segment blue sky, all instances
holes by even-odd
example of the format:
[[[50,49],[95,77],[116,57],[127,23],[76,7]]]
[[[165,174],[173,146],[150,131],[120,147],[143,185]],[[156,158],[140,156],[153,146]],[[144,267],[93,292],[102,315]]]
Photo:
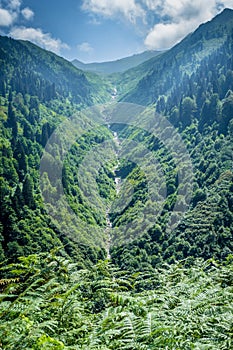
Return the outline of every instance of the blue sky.
[[[211,19],[225,7],[233,8],[233,0],[68,0],[64,1],[58,0],[0,0],[0,35],[9,35],[17,39],[29,40],[68,59],[77,58],[84,62],[103,61],[113,60],[149,49],[166,49],[174,45],[190,32],[197,28],[199,24]]]

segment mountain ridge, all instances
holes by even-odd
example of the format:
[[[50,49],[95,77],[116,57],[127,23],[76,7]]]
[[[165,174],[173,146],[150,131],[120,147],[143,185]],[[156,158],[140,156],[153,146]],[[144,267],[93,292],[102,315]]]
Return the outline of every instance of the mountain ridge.
[[[118,84],[124,86],[120,101],[133,102],[138,102],[139,104],[146,105],[151,103],[155,103],[157,98],[159,97],[159,93],[153,93],[157,89],[151,85],[157,82],[159,86],[164,83],[165,78],[169,71],[174,70],[174,72],[182,70],[187,72],[187,68],[184,68],[186,64],[191,65],[191,70],[198,66],[204,58],[218,50],[226,39],[226,33],[229,33],[233,28],[233,10],[229,9],[224,9],[222,12],[209,21],[200,25],[196,30],[186,36],[184,39],[169,50],[156,57],[149,60],[136,67],[134,73],[134,68],[127,71],[117,78]],[[195,54],[194,58],[197,62],[191,62],[192,54]],[[213,37],[210,31],[214,29]],[[136,76],[141,74],[141,79]],[[144,89],[140,89],[142,85]],[[195,43],[196,47],[193,46]]]
[[[231,14],[227,12],[208,25],[204,25],[171,50],[121,75],[116,73],[106,78],[77,70],[71,63],[31,44],[0,38],[0,319],[0,349],[65,350],[116,350],[193,349],[224,350],[232,348],[233,302],[233,184],[232,157],[233,131],[233,37]],[[127,109],[125,114],[121,104],[114,103],[118,96],[110,93],[115,84],[120,98],[125,96],[135,104],[123,104]],[[82,112],[83,108],[104,101],[108,102],[90,110],[102,115],[107,125],[95,122],[99,114]],[[121,123],[111,123],[112,111],[119,112]],[[138,102],[151,106],[139,114]],[[184,146],[179,150],[180,139]]]
[[[35,94],[39,94],[36,80],[41,85],[45,84],[50,92],[50,98],[55,98],[59,96],[63,98],[69,97],[73,101],[81,106],[87,106],[96,103],[106,101],[108,95],[107,91],[108,87],[100,77],[93,73],[86,73],[73,66],[70,62],[52,52],[43,49],[34,44],[29,41],[17,40],[4,36],[0,36],[0,60],[5,63],[0,68],[1,76],[0,80],[2,85],[8,85],[11,80],[15,86],[17,91],[22,93],[26,93],[29,85],[31,90],[33,85],[35,90]],[[19,78],[26,83],[19,82]],[[20,56],[17,52],[21,52]],[[102,85],[104,89],[100,89]]]
[[[141,53],[115,60],[112,61],[100,62],[84,63],[76,59],[75,59],[71,61],[76,67],[85,71],[91,71],[97,73],[110,74],[117,73],[121,73],[142,63],[146,61],[155,56],[159,55],[162,51],[149,50]]]
[[[191,153],[195,168],[196,181],[192,202],[193,208],[210,194],[210,186],[214,184],[222,173],[229,170],[231,164],[230,150],[232,126],[233,76],[232,51],[232,11],[225,11],[214,20],[202,26],[170,50],[122,74],[114,74],[105,79],[92,73],[85,73],[77,69],[69,62],[28,42],[21,42],[0,36],[0,71],[0,118],[3,146],[0,150],[2,159],[2,188],[2,209],[0,231],[0,240],[2,244],[2,256],[9,258],[13,252],[26,254],[34,251],[33,238],[37,247],[45,250],[60,239],[60,244],[67,242],[68,247],[63,250],[74,256],[89,249],[90,240],[86,239],[85,225],[71,228],[81,237],[85,238],[86,245],[82,248],[65,235],[67,217],[63,214],[61,226],[57,230],[44,213],[38,187],[38,171],[41,154],[50,136],[60,123],[73,115],[78,115],[81,123],[85,121],[77,111],[96,103],[111,102],[111,88],[115,82],[120,99],[135,103],[150,104],[157,112],[167,117],[169,122],[181,133]],[[116,131],[123,136],[142,141],[156,155],[166,171],[166,182],[163,186],[168,186],[168,196],[165,200],[164,210],[158,220],[159,229],[153,228],[149,235],[133,244],[134,250],[118,248],[113,251],[111,256],[120,267],[133,269],[140,265],[135,254],[134,260],[126,262],[125,256],[133,254],[139,247],[143,247],[147,265],[152,267],[165,261],[171,261],[187,255],[187,245],[178,243],[186,233],[182,227],[178,229],[172,241],[165,235],[166,217],[172,209],[177,196],[178,184],[174,165],[166,151],[150,134],[141,135],[139,130],[120,128]],[[94,228],[103,228],[105,223],[105,213],[89,207],[79,183],[76,171],[86,152],[91,150],[92,145],[97,145],[112,136],[111,130],[115,127],[110,125],[110,129],[102,129],[86,135],[76,142],[64,166],[63,182],[65,193],[74,211],[86,222],[93,224]],[[134,183],[136,188],[129,208],[110,218],[115,226],[128,221],[137,214],[137,208],[143,205],[147,191],[143,175],[133,165],[122,162],[119,166],[119,172],[128,178],[129,183]],[[220,239],[213,241],[213,246],[208,254],[201,246],[196,249],[194,241],[189,242],[189,251],[195,256],[209,258],[212,253],[217,257],[226,256],[230,248],[228,229],[231,224],[231,216],[226,220],[216,210],[215,214],[221,216],[221,220],[213,219],[214,230],[220,230]],[[114,177],[111,170],[115,165],[110,162],[104,168],[98,180],[99,192],[104,196],[103,201],[110,201],[114,199]],[[50,176],[43,174],[43,189],[47,194],[50,189],[57,204],[56,187],[51,185],[53,178],[53,171]],[[230,194],[225,195],[223,190],[220,201],[226,201],[227,212],[231,210]],[[54,144],[54,155],[45,159],[54,165],[53,159],[60,159],[60,155]],[[90,253],[93,261],[106,253],[102,250],[97,253]],[[197,221],[203,216],[198,205],[195,211]],[[168,241],[174,248],[173,256],[166,245]],[[152,252],[159,250],[159,257],[151,259]],[[39,230],[50,233],[44,235],[41,243]],[[35,208],[39,213],[41,224],[37,223]],[[221,256],[220,249],[226,247],[225,253]],[[202,240],[209,234],[203,231]],[[206,223],[203,217],[203,227],[207,227]],[[37,235],[33,235],[38,225]],[[64,205],[65,198],[59,205]],[[211,207],[207,201],[206,206]]]

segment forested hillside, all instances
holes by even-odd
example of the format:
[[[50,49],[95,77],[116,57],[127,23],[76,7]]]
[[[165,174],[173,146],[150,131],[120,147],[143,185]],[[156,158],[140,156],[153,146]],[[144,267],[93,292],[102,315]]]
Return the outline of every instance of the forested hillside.
[[[233,10],[225,10],[210,22],[204,24],[173,48],[124,73],[103,77],[83,72],[64,59],[27,42],[0,37],[0,298],[0,349],[120,349],[217,349],[231,349],[233,345],[232,291],[233,203],[232,145],[233,139]],[[191,178],[186,170],[187,165],[184,155],[179,153],[175,142],[179,137],[190,160]],[[145,166],[150,167],[150,159],[156,159],[158,172],[147,173]],[[186,213],[174,227],[168,224],[180,211]],[[98,148],[105,149],[105,159],[98,168]],[[150,181],[155,184],[154,203],[149,197]],[[154,204],[159,207],[162,198],[162,207],[155,216],[151,210]],[[67,204],[78,221],[74,221],[65,209]],[[67,153],[59,145],[73,142]],[[120,123],[110,116],[115,107]],[[116,100],[134,103],[129,105],[119,104]],[[60,179],[56,178],[58,169],[62,169]],[[98,113],[105,115],[98,124]],[[87,182],[80,182],[80,172]],[[108,142],[115,145],[109,152]],[[91,110],[86,108],[94,105],[99,105]],[[51,134],[56,142],[50,143]],[[124,146],[128,153],[120,152]],[[116,85],[118,94],[113,94]]]
[[[220,71],[219,75],[224,74],[226,75],[226,71],[230,68],[231,63],[231,51],[233,19],[232,10],[226,8],[221,14],[217,16],[211,21],[202,25],[173,48],[152,59],[138,66],[136,70],[132,69],[127,71],[118,77],[119,92],[121,89],[123,96],[120,100],[146,105],[157,102],[166,95],[167,98],[172,97],[176,100],[171,101],[171,105],[177,105],[182,97],[186,95],[197,93],[192,87],[201,82],[201,79],[207,79],[207,85],[204,81],[203,89],[208,89],[208,80],[211,74],[216,76],[212,77],[217,80],[218,76],[218,65],[223,60],[223,65],[225,72]],[[223,94],[227,92],[224,90]]]
[[[91,248],[75,246],[67,237],[54,226],[45,211],[39,189],[39,167],[43,149],[55,128],[63,121],[81,109],[98,102],[104,102],[109,96],[109,85],[102,82],[101,78],[94,75],[87,75],[77,69],[70,63],[52,53],[43,50],[28,42],[17,41],[6,37],[0,37],[1,64],[0,68],[1,94],[0,100],[1,156],[1,182],[0,186],[1,206],[0,214],[1,218],[0,235],[1,246],[0,251],[0,258],[2,262],[6,259],[15,260],[19,256],[48,250],[58,245],[65,246],[66,253],[82,261],[82,256],[86,256],[86,262],[105,256],[95,251],[92,256]],[[90,147],[90,142],[97,140],[97,136],[90,136],[83,148]],[[83,204],[81,211],[92,218],[93,214]],[[45,186],[49,186],[49,179],[44,178]]]
[[[152,136],[125,128],[120,131],[120,135],[135,140],[142,140],[147,147],[156,153],[156,157],[165,168],[166,176],[166,185],[169,190],[161,217],[157,219],[155,227],[139,239],[127,247],[123,246],[115,249],[112,254],[113,261],[124,268],[132,267],[137,268],[154,266],[163,261],[173,262],[178,259],[198,257],[209,258],[214,256],[220,259],[224,258],[232,252],[232,234],[233,230],[232,221],[232,149],[233,83],[233,64],[232,57],[233,39],[232,35],[233,25],[233,10],[226,10],[212,21],[202,26],[174,48],[162,55],[159,61],[152,61],[151,73],[147,75],[138,83],[137,88],[123,98],[131,102],[153,103],[157,112],[167,117],[170,122],[178,129],[190,153],[195,172],[194,189],[190,209],[182,223],[175,230],[172,235],[167,235],[165,231],[168,213],[172,211],[178,197],[179,187],[176,180],[177,171],[174,167],[171,156],[164,145]],[[137,182],[138,199],[135,193],[135,210],[129,207],[118,217],[114,218],[116,226],[122,222],[129,222],[141,200],[144,186],[144,179],[140,181],[135,170],[128,175]],[[123,174],[125,165],[123,161],[122,166]]]
[[[99,76],[93,74],[89,74],[77,69],[69,62],[53,53],[44,50],[27,41],[17,41],[10,38],[0,36],[1,81],[0,82],[1,92],[3,96],[8,92],[9,88],[18,93],[27,94],[38,97],[40,101],[46,102],[57,98],[65,100],[67,98],[82,107],[105,101],[107,96],[107,87]]]

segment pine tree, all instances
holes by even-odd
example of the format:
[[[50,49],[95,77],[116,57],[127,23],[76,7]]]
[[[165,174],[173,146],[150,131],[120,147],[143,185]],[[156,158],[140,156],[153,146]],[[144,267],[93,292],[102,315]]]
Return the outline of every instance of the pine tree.
[[[6,95],[6,88],[4,80],[0,80],[0,93],[4,98]]]
[[[17,186],[12,200],[14,209],[17,214],[21,213],[20,212],[21,207],[22,208],[24,204],[24,200],[21,189],[19,185],[19,183]]]
[[[42,129],[41,142],[42,146],[45,146],[48,140],[50,133],[50,127],[49,123],[45,123],[44,125],[43,123]]]
[[[12,89],[10,88],[8,97],[8,101],[11,102],[12,102],[13,98],[12,93]]]
[[[16,147],[14,153],[14,158],[17,160],[18,164],[18,171],[19,177],[22,182],[23,178],[27,172],[28,164],[27,166],[27,161],[24,148],[23,146],[23,142],[22,140],[18,140],[16,144]]]
[[[30,208],[34,209],[34,203],[35,205],[33,194],[33,183],[31,178],[29,174],[27,174],[24,181],[23,186],[22,194],[24,199],[25,204]]]
[[[16,114],[14,109],[12,105],[12,102],[9,102],[8,107],[8,113],[7,126],[12,129],[12,135],[14,139],[17,137],[18,131],[18,127],[17,123]]]

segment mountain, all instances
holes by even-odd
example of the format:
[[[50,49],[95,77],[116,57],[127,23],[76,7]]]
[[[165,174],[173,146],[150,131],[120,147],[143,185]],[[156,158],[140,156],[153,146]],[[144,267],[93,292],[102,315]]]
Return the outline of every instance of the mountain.
[[[66,119],[68,119],[82,109],[97,103],[103,102],[110,99],[109,84],[100,77],[92,73],[85,73],[79,70],[66,60],[29,42],[19,41],[6,37],[0,37],[0,128],[1,132],[0,165],[0,261],[7,259],[15,261],[19,255],[26,255],[60,246],[63,254],[76,256],[78,261],[90,261],[97,258],[99,253],[102,258],[104,253],[97,249],[91,255],[92,248],[74,242],[58,230],[45,210],[39,188],[39,175],[40,161],[45,145],[55,129]],[[98,138],[102,139],[106,137],[107,131],[103,131],[101,136],[89,134],[85,141],[80,141],[81,149],[75,151],[77,157],[86,149],[97,142]],[[85,212],[85,219],[94,222],[100,220],[97,213],[91,213],[84,200],[82,205],[76,208],[79,212]],[[51,187],[49,175],[44,174],[43,183],[44,189]],[[81,260],[87,248],[89,257]],[[78,237],[80,233],[78,226],[75,230]]]
[[[233,183],[232,165],[233,89],[233,10],[226,9],[211,21],[202,25],[193,33],[189,35],[179,44],[170,50],[136,68],[123,73],[118,79],[119,86],[118,90],[122,89],[123,96],[119,100],[139,104],[152,105],[158,114],[166,118],[179,133],[184,141],[191,157],[194,175],[194,190],[189,210],[182,222],[170,235],[165,232],[168,214],[172,211],[179,196],[179,189],[181,185],[176,183],[176,170],[166,146],[153,135],[153,125],[150,126],[152,134],[147,136],[145,132],[127,127],[119,128],[119,137],[131,139],[135,142],[143,142],[144,146],[155,153],[155,157],[164,167],[167,188],[173,188],[166,200],[163,211],[156,221],[158,226],[128,245],[113,249],[112,258],[115,263],[123,269],[138,268],[142,264],[137,256],[143,250],[144,265],[153,260],[154,267],[160,261],[166,260],[170,263],[182,259],[190,259],[202,257],[206,260],[216,256],[220,260],[232,253],[233,211],[232,203]],[[113,224],[117,226],[123,222],[128,224],[137,211],[146,195],[144,177],[140,180],[138,170],[134,169],[128,174],[127,168],[129,164],[122,162],[119,171],[122,176],[126,173],[130,181],[135,181],[137,190],[131,204],[123,212],[112,217]],[[129,82],[136,85],[129,89]],[[135,225],[134,234],[140,228]],[[127,87],[130,91],[123,95]],[[173,148],[174,156],[178,148]],[[185,197],[180,201],[185,203]],[[158,176],[157,182],[161,181]],[[169,126],[167,132],[169,136]]]
[[[179,99],[184,92],[182,88],[182,83],[188,79],[193,80],[194,76],[198,78],[198,73],[206,63],[212,60],[214,66],[214,59],[218,57],[219,52],[223,52],[227,45],[231,43],[233,23],[233,10],[225,9],[222,13],[218,15],[211,21],[201,25],[197,30],[190,34],[183,40],[173,48],[146,62],[135,69],[129,70],[119,77],[118,84],[123,95],[121,101],[133,102],[146,105],[156,102],[160,96],[164,94],[169,95],[178,91]],[[231,53],[230,48],[228,55]]]
[[[72,60],[73,65],[80,69],[84,71],[91,71],[91,72],[107,74],[118,73],[123,72],[140,64],[160,54],[161,52],[151,50],[153,51],[145,51],[145,52],[128,57],[112,61],[97,63],[88,63],[86,64],[76,59]]]
[[[209,258],[213,256],[224,259],[231,250],[232,209],[231,188],[231,153],[233,90],[232,43],[233,11],[227,9],[211,21],[201,26],[172,49],[155,57],[132,69],[103,78],[93,73],[85,73],[76,68],[69,62],[28,42],[0,37],[0,71],[0,116],[2,141],[1,154],[1,180],[0,193],[1,197],[0,254],[1,260],[15,258],[21,254],[28,254],[60,244],[65,255],[76,256],[84,263],[86,253],[92,262],[106,254],[105,249],[95,247],[94,240],[86,228],[91,224],[91,230],[97,241],[103,239],[101,231],[106,222],[105,204],[110,205],[116,198],[113,168],[119,163],[117,174],[135,185],[134,195],[123,211],[109,214],[108,220],[117,228],[124,223],[130,223],[131,218],[136,216],[138,209],[146,203],[147,189],[144,174],[132,163],[118,159],[107,162],[97,176],[98,190],[101,196],[94,195],[96,206],[91,206],[86,195],[89,190],[87,185],[80,187],[77,169],[91,149],[112,138],[112,131],[117,132],[119,136],[134,141],[140,140],[155,156],[163,166],[165,179],[162,185],[169,188],[162,213],[154,222],[155,226],[144,236],[136,222],[133,232],[141,232],[140,238],[122,248],[120,235],[118,246],[112,248],[111,255],[114,263],[122,268],[141,269],[141,252],[138,257],[131,256],[140,249],[144,256],[143,266],[152,267],[165,261],[171,262],[187,256]],[[117,83],[120,100],[152,105],[158,113],[165,116],[185,141],[193,162],[195,179],[193,196],[191,201],[190,214],[182,225],[177,227],[172,238],[165,234],[166,221],[178,197],[185,202],[180,193],[177,171],[164,145],[150,135],[137,129],[111,125],[111,129],[95,126],[95,130],[85,133],[74,145],[65,160],[62,172],[62,185],[66,194],[59,199],[55,172],[44,171],[40,190],[38,186],[40,158],[51,135],[58,126],[75,114],[87,128],[94,124],[76,111],[99,102],[110,101],[112,83]],[[59,220],[52,220],[46,212],[41,195],[41,189],[61,208],[65,205],[66,198],[74,212],[82,219],[82,223],[71,227],[72,237],[67,232],[71,218],[61,209]],[[61,151],[53,144],[44,156],[45,164],[63,163]],[[207,249],[204,241],[210,241],[209,230],[215,238]],[[200,230],[199,243],[191,239],[190,232],[197,235]],[[92,170],[83,168],[86,179]],[[74,237],[81,237],[82,244],[76,242]],[[207,224],[206,219],[208,210],[211,214]],[[217,209],[221,202],[225,203],[221,210]],[[213,193],[219,193],[217,203]],[[131,192],[126,184],[125,193]],[[61,131],[57,137],[63,137]]]
[[[172,49],[126,72],[103,76],[80,71],[69,62],[30,43],[0,37],[0,318],[0,349],[81,349],[85,350],[176,349],[232,349],[233,299],[233,183],[232,160],[233,126],[233,11],[227,9],[210,22],[204,24]],[[115,104],[110,93],[115,85],[118,92],[113,98],[134,103]],[[100,114],[104,116],[104,122],[96,123]],[[84,108],[100,102],[95,108]],[[113,150],[107,147],[113,143]]]
[[[231,187],[231,176],[227,172],[231,170],[231,143],[233,92],[232,46],[233,10],[225,10],[211,21],[202,25],[172,49],[153,58],[126,72],[114,74],[107,79],[92,73],[86,73],[76,68],[69,62],[28,42],[0,37],[0,59],[1,127],[2,139],[1,158],[2,190],[1,216],[2,258],[34,251],[32,233],[39,217],[38,231],[48,232],[41,241],[38,233],[35,245],[45,247],[59,241],[62,246],[66,240],[70,254],[83,254],[90,244],[93,249],[93,238],[89,239],[85,223],[91,224],[97,240],[101,239],[98,232],[104,225],[106,218],[100,199],[96,198],[97,207],[89,206],[84,189],[80,188],[76,168],[91,148],[112,137],[112,131],[105,128],[96,129],[82,137],[74,146],[67,156],[63,167],[62,180],[66,196],[74,212],[84,221],[81,225],[72,225],[73,235],[83,237],[81,241],[87,244],[81,247],[65,234],[70,218],[61,211],[60,216],[60,224],[54,222],[49,224],[49,216],[44,213],[44,208],[38,187],[38,171],[40,163],[40,156],[50,136],[60,123],[74,114],[82,108],[97,102],[109,101],[111,88],[114,78],[118,84],[118,92],[121,100],[135,103],[152,104],[158,113],[164,115],[183,137],[192,155],[192,160],[195,165],[195,188],[192,201],[191,218],[177,228],[172,239],[163,233],[168,214],[179,193],[179,185],[176,179],[176,169],[172,163],[167,164],[170,158],[164,146],[147,134],[141,134],[140,130],[113,126],[121,137],[140,141],[154,153],[164,167],[166,181],[169,191],[164,206],[164,210],[155,224],[160,227],[152,229],[150,235],[145,240],[147,248],[143,248],[148,260],[151,251],[158,250],[160,256],[156,261],[171,261],[187,255],[187,251],[191,251],[193,256],[208,258],[212,255],[221,258],[220,250],[225,251],[224,256],[231,250],[230,235],[225,232],[232,227],[232,218],[230,214],[227,220],[223,219],[225,211],[231,212],[231,201],[227,187],[218,196],[220,202],[226,200],[228,209],[220,211],[212,193],[218,193],[218,187],[213,191],[216,181],[225,181]],[[136,166],[120,160],[118,174],[136,186],[133,198],[125,209],[109,216],[113,226],[118,227],[125,222],[129,222],[146,200],[147,192],[144,177]],[[113,171],[114,161],[105,164],[97,180],[102,203],[114,201],[115,196]],[[209,209],[212,213],[209,229],[214,230],[216,236],[222,229],[221,237],[206,249],[189,240],[188,232],[195,232],[195,217],[200,227],[203,217],[203,233],[200,244],[207,238],[206,213]],[[130,255],[139,246],[144,247],[144,243],[135,240],[132,249],[118,247],[112,249],[112,258],[118,266],[132,268],[131,263],[139,267],[136,257],[125,263],[125,255]],[[45,172],[42,183],[42,190],[60,207],[65,206],[65,198],[58,200],[56,186],[56,175]],[[45,162],[58,160],[62,163],[61,153],[53,144],[50,154],[46,154]],[[91,123],[80,114],[80,122],[87,126]],[[154,241],[155,231],[161,236]],[[173,247],[173,255],[165,242]],[[140,231],[135,222],[134,232]],[[92,259],[96,259],[96,254],[91,252]],[[180,243],[186,236],[185,245]],[[122,93],[130,87],[128,94]],[[103,248],[98,254],[105,254]],[[38,215],[33,215],[36,208]]]
[[[100,77],[94,74],[87,74],[76,68],[69,62],[51,52],[46,51],[27,41],[19,41],[6,37],[0,36],[0,58],[1,62],[0,71],[0,82],[2,89],[6,88],[10,85],[13,90],[22,94],[29,93],[37,96],[43,100],[50,100],[56,98],[69,98],[74,102],[83,106],[91,105],[97,102],[103,102],[106,98],[107,94],[106,90],[108,88]]]

